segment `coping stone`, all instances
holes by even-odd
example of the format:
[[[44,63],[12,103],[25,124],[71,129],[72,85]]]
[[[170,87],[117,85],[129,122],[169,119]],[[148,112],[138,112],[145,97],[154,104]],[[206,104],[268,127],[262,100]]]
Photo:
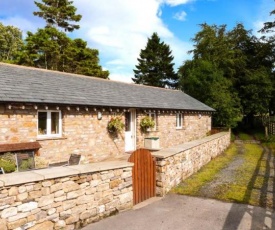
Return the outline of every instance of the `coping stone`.
[[[0,181],[3,182],[2,188],[4,186],[7,186],[21,184],[44,180],[44,176],[38,174],[32,171],[27,171],[29,172],[19,172],[7,174],[4,174],[0,175]]]
[[[44,179],[51,179],[56,178],[69,176],[74,175],[80,174],[80,171],[78,170],[72,169],[65,166],[60,166],[58,167],[52,167],[44,169],[38,170],[36,170],[36,173],[44,177]]]
[[[185,151],[189,149],[191,149],[204,143],[214,140],[223,136],[228,135],[229,132],[221,132],[219,133],[205,137],[204,138],[192,141],[182,144],[168,148],[165,148],[161,150],[156,152],[152,152],[152,156],[155,156],[153,157],[164,159]]]
[[[128,167],[132,167],[134,164],[129,162],[119,161],[111,161],[109,162],[103,162],[81,165],[67,166],[68,168],[73,169],[80,171],[81,174],[93,172],[103,171],[108,170],[122,168]]]

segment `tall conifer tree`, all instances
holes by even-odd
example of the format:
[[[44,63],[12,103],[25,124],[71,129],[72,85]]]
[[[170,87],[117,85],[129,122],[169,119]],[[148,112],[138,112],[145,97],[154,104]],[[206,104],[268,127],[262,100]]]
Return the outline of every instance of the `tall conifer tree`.
[[[142,49],[140,53],[140,58],[137,59],[139,63],[134,71],[135,77],[131,79],[137,84],[141,84],[159,87],[166,87],[173,88],[177,87],[178,81],[178,77],[175,73],[173,68],[174,64],[172,62],[174,58],[171,53],[172,53],[169,46],[163,42],[161,42],[159,37],[158,37],[157,33],[153,33],[152,37],[148,39],[147,45],[144,50]]]
[[[66,31],[72,32],[73,30],[78,29],[79,29],[79,25],[73,24],[70,22],[78,22],[81,20],[82,16],[76,13],[77,8],[72,5],[73,1],[65,0],[42,0],[43,3],[37,2],[35,0],[35,3],[40,10],[33,13],[37,16],[44,18],[47,24],[47,27],[52,27],[56,26],[62,28]]]

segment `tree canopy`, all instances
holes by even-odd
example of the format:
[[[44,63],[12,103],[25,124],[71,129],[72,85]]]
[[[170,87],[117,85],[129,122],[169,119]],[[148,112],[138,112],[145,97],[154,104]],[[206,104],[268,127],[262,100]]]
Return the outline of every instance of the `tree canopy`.
[[[178,77],[173,68],[174,64],[172,62],[174,58],[171,51],[169,46],[163,42],[161,42],[159,37],[158,37],[157,33],[153,33],[153,34],[148,40],[145,49],[142,49],[140,53],[140,58],[138,58],[138,65],[136,65],[136,69],[133,70],[135,75],[135,77],[131,79],[137,84],[141,84],[160,87],[168,87],[173,88],[177,87],[178,81]]]
[[[5,26],[0,23],[0,61],[8,61],[17,64],[66,72],[108,79],[109,74],[108,70],[103,70],[99,63],[99,54],[98,50],[87,47],[87,42],[79,38],[75,39],[71,39],[63,30],[70,32],[79,28],[79,26],[70,22],[77,22],[81,19],[81,15],[76,14],[76,8],[72,5],[73,1],[63,0],[42,0],[43,3],[35,2],[41,11],[37,12],[33,14],[45,19],[47,24],[44,28],[40,28],[34,33],[28,32],[25,40],[23,42],[20,29],[12,26]]]
[[[198,32],[193,39],[194,45],[194,49],[190,51],[194,55],[192,60],[185,62],[179,69],[180,80],[181,88],[190,95],[195,97],[217,110],[213,121],[215,125],[219,125],[233,127],[238,123],[235,122],[243,116],[250,118],[257,114],[263,114],[268,112],[272,100],[273,86],[274,43],[270,43],[263,40],[252,35],[251,31],[245,29],[243,25],[239,23],[231,30],[227,30],[225,25],[219,26],[215,25],[201,24],[201,31]]]
[[[0,61],[9,62],[13,62],[17,55],[23,45],[22,32],[17,28],[13,26],[4,26],[1,22],[0,25]]]
[[[35,5],[41,10],[39,11],[34,12],[34,15],[38,16],[42,18],[46,21],[47,25],[47,27],[51,27],[56,26],[62,28],[66,31],[72,32],[73,30],[81,28],[80,27],[80,26],[76,24],[70,23],[73,22],[78,22],[81,20],[82,16],[76,13],[77,8],[72,5],[73,1],[63,0],[42,0],[42,3],[34,1]]]

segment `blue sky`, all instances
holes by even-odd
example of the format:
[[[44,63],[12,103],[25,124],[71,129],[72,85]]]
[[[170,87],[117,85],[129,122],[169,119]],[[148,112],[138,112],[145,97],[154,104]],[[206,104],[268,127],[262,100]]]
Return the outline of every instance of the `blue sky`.
[[[256,36],[264,21],[273,20],[268,14],[275,8],[275,0],[75,0],[74,3],[78,10],[77,12],[83,16],[80,23],[81,28],[72,34],[68,34],[71,38],[79,37],[87,41],[89,46],[99,50],[100,58],[100,63],[104,68],[110,70],[110,79],[130,82],[133,76],[133,72],[139,56],[140,50],[145,48],[147,42],[147,38],[151,36],[156,31],[163,41],[170,46],[174,57],[175,71],[186,60],[192,57],[186,53],[192,49],[193,44],[191,40],[200,29],[198,25],[204,23],[220,25],[226,24],[230,30],[239,22],[243,23],[246,29],[252,29]],[[33,15],[33,11],[37,10],[33,0],[0,0],[0,21],[5,25],[13,25],[20,28],[25,35],[27,30],[34,32],[39,28],[44,27],[44,21]]]

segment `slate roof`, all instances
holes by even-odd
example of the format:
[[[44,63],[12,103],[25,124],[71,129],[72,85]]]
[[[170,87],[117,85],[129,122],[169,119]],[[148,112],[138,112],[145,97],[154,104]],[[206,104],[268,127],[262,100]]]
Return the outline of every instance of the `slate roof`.
[[[8,64],[0,63],[0,102],[44,103],[53,104],[96,106],[132,108],[167,109],[190,110],[201,111],[213,111],[215,110],[186,94],[181,91],[126,83],[79,75],[41,69]]]

